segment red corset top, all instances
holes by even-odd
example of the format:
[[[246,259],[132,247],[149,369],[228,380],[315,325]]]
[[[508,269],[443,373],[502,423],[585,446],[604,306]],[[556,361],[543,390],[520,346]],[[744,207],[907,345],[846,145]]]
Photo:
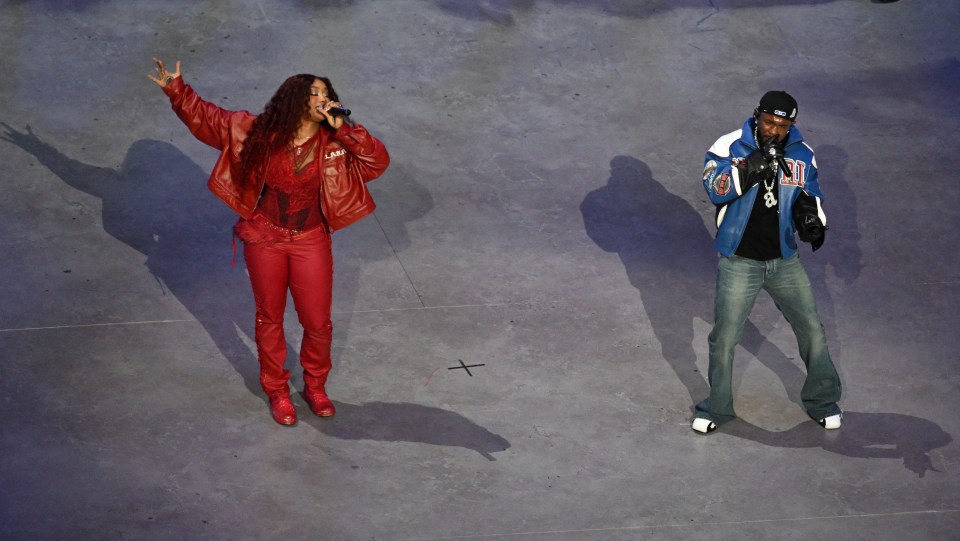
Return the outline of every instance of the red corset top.
[[[302,145],[280,150],[269,158],[265,172],[265,186],[258,205],[260,212],[275,225],[288,229],[307,230],[325,224],[320,205],[320,173],[317,155],[319,137],[315,135]]]

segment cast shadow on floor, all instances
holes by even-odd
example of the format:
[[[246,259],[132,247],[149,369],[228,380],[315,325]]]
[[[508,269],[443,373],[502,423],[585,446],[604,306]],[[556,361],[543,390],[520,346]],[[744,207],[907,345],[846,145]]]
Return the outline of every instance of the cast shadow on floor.
[[[418,443],[450,447],[460,447],[474,451],[491,461],[495,461],[493,453],[504,451],[511,446],[507,440],[459,414],[439,408],[410,403],[370,402],[355,404],[336,401],[337,415],[332,418],[301,417],[309,424],[328,436],[345,440],[363,440]]]
[[[704,374],[697,370],[693,320],[713,321],[713,292],[717,262],[712,233],[704,226],[704,218],[690,203],[655,180],[647,163],[629,156],[616,156],[611,160],[608,184],[587,194],[580,206],[586,233],[602,250],[618,254],[631,285],[638,290],[650,325],[661,346],[661,354],[690,393],[691,404],[706,397],[710,390]],[[739,419],[723,427],[725,433],[777,447],[799,448],[816,447],[847,456],[863,458],[902,458],[905,467],[923,477],[927,471],[936,471],[928,453],[951,442],[952,437],[931,421],[902,414],[846,412],[842,430],[827,432],[811,421],[784,432],[768,431]],[[842,234],[831,239],[838,249],[805,262],[821,307],[833,319],[833,301],[824,284],[827,264],[848,284],[856,280],[863,265],[855,220],[856,200],[842,175],[846,165],[846,153],[839,147],[827,146],[824,153],[835,169],[832,186],[839,195],[841,206],[849,210],[840,218]],[[801,365],[794,361],[795,351],[785,352],[764,337],[774,322],[764,321],[756,308],[744,330],[741,345],[782,380],[792,402],[802,406],[799,393],[806,375]],[[828,338],[838,345],[840,338],[828,330]],[[742,370],[736,370],[735,383],[742,375]]]
[[[237,217],[205,189],[206,174],[188,157],[170,143],[143,139],[132,144],[120,168],[93,166],[67,156],[26,128],[22,131],[2,123],[1,138],[18,146],[33,156],[68,185],[102,200],[102,228],[107,234],[145,255],[147,267],[165,294],[171,294],[194,316],[244,381],[250,393],[261,397],[255,352],[251,351],[253,308],[249,282],[239,257],[235,268],[231,266],[229,256],[232,223]],[[372,402],[358,405],[338,402],[339,415],[350,422],[316,419],[316,426],[326,434],[341,439],[414,442],[468,448],[493,461],[493,454],[511,447],[508,441],[458,414],[441,409],[409,403]],[[395,251],[409,244],[401,225],[431,208],[431,200],[412,178],[402,177],[397,189],[407,193],[404,208],[386,216],[394,234],[390,247]],[[348,281],[345,294],[351,304],[356,295],[356,281]],[[288,344],[288,364],[296,364],[297,355]]]
[[[214,197],[206,187],[207,174],[173,144],[155,140],[138,140],[131,145],[120,167],[103,167],[85,163],[67,155],[42,139],[28,125],[23,132],[1,122],[0,139],[13,143],[33,156],[68,186],[100,199],[102,228],[104,232],[144,255],[146,267],[155,278],[162,296],[173,295],[201,325],[253,394],[260,396],[259,371],[255,355],[251,350],[254,313],[252,294],[242,257],[235,255],[235,265],[231,264],[232,227],[237,218],[229,208]]]
[[[843,415],[843,426],[837,430],[826,431],[814,422],[805,422],[785,431],[770,431],[753,425],[742,419],[737,419],[721,427],[722,433],[780,448],[821,448],[827,451],[854,458],[881,459],[902,459],[904,467],[922,478],[929,471],[940,472],[933,464],[929,453],[952,442],[952,437],[938,425],[928,420],[908,415],[893,413],[871,413],[846,411]]]
[[[699,370],[694,342],[694,324],[697,319],[707,322],[713,322],[713,299],[717,258],[712,235],[708,230],[700,213],[685,199],[672,193],[653,177],[650,167],[644,161],[628,156],[615,156],[610,163],[610,173],[606,185],[587,194],[580,207],[587,236],[603,250],[619,256],[630,284],[637,289],[650,325],[661,347],[661,354],[689,393],[691,406],[710,394],[706,378]],[[799,392],[806,374],[786,353],[765,338],[766,333],[783,318],[777,312],[777,321],[765,321],[756,312],[746,323],[740,344],[782,379],[791,401],[800,404]]]

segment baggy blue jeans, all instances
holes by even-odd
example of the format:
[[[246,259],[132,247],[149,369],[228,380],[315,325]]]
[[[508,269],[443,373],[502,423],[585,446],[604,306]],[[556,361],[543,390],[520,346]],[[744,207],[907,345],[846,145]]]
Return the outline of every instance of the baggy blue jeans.
[[[761,289],[767,291],[792,328],[798,342],[799,352],[807,371],[807,375],[801,391],[801,400],[809,416],[817,421],[840,412],[841,382],[828,352],[824,330],[817,312],[809,279],[796,254],[789,258],[759,261],[737,256],[721,257],[718,265],[714,311],[715,323],[709,338],[709,358],[708,379],[711,389],[709,397],[696,405],[695,418],[707,418],[719,425],[736,418],[733,406],[732,379],[734,351],[741,338],[746,321]]]

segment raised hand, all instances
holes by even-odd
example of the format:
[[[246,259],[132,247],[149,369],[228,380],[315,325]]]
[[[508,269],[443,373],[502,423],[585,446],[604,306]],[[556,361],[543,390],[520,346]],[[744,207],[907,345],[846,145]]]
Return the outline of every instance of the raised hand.
[[[147,74],[147,77],[163,88],[172,80],[181,76],[180,61],[176,61],[176,68],[175,72],[169,72],[165,67],[163,61],[155,57],[153,59],[156,64],[156,77],[152,74]]]

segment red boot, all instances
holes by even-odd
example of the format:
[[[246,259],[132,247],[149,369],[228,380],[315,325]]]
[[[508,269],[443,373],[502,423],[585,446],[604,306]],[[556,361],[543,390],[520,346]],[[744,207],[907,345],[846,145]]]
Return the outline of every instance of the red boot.
[[[269,400],[273,419],[278,423],[282,425],[294,425],[297,420],[296,411],[290,398],[289,393],[283,392],[279,392],[269,395]]]
[[[335,408],[332,402],[328,397],[323,389],[317,390],[312,390],[304,389],[304,396],[312,412],[316,415],[322,417],[332,417],[335,413]]]

